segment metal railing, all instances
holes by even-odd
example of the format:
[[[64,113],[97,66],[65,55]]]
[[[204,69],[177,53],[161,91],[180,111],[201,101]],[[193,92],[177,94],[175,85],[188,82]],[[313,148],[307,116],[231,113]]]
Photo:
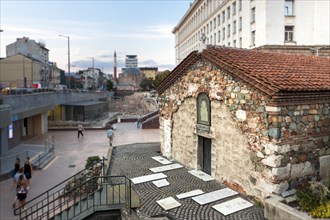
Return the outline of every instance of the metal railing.
[[[124,206],[130,210],[132,206],[131,195],[131,190],[132,184],[129,178],[125,176],[93,176],[77,184],[73,187],[69,189],[63,188],[54,193],[49,193],[48,190],[42,201],[24,210],[18,209],[15,210],[15,214],[19,215],[20,219],[30,220],[41,219],[39,220],[48,219],[52,219],[57,215],[62,215],[63,219],[71,219],[85,213],[90,210],[93,212],[106,208],[110,210],[112,206],[116,208]],[[93,195],[98,191],[100,192],[98,196]],[[69,209],[74,206],[73,210],[69,213]],[[62,213],[66,211],[64,218]],[[75,207],[78,206],[78,209]]]
[[[0,173],[3,174],[8,173],[14,170],[14,165],[16,158],[19,158],[21,162],[21,163],[25,161],[27,157],[33,158],[34,157],[39,154],[41,153],[36,151],[30,150],[25,150],[18,153],[16,153],[6,156],[0,158],[0,166],[1,168]]]

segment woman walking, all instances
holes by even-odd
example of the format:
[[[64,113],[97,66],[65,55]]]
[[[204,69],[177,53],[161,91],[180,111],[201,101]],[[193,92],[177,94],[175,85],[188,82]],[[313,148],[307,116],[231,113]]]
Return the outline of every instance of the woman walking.
[[[27,184],[30,185],[30,180],[32,177],[32,169],[33,171],[32,165],[30,161],[30,159],[31,158],[27,157],[26,162],[24,164],[24,174],[27,180]]]

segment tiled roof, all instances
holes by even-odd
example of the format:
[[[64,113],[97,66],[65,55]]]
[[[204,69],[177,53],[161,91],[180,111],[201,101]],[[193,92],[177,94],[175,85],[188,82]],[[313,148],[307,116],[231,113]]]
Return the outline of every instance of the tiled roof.
[[[290,93],[305,93],[326,91],[330,92],[330,58],[310,56],[268,52],[244,49],[237,49],[215,46],[209,46],[201,53],[202,57],[220,68],[225,70],[234,77],[238,78],[244,82],[252,86],[270,96],[277,94]],[[157,90],[160,94],[167,89],[166,79],[171,78],[175,75],[176,80],[180,74],[184,74],[183,72],[177,73],[180,66],[183,65],[187,67],[185,63],[189,56],[176,67],[162,83],[158,86]],[[196,51],[191,54],[196,56]]]

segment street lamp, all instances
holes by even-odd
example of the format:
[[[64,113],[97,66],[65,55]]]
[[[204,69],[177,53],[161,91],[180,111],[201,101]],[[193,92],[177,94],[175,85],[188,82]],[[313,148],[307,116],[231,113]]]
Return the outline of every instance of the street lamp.
[[[59,35],[60,37],[64,37],[67,38],[68,42],[68,67],[69,81],[68,85],[69,89],[71,88],[70,83],[70,77],[71,79],[70,74],[70,37],[68,36],[63,35]]]

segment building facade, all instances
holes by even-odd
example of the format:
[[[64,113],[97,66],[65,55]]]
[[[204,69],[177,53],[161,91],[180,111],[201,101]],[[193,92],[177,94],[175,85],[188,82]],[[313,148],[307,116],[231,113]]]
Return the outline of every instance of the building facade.
[[[158,73],[158,68],[156,67],[139,67],[139,68],[145,76],[145,78],[148,78],[155,79],[155,78]]]
[[[263,198],[273,193],[279,194],[287,190],[295,188],[299,182],[313,179],[320,180],[329,186],[330,176],[330,136],[330,73],[329,58],[274,53],[243,49],[237,49],[215,46],[210,46],[201,53],[194,51],[173,70],[161,83],[156,89],[159,94],[161,151],[163,155],[173,159],[191,168],[204,171],[220,181],[237,190],[256,197]]]
[[[307,1],[303,0],[279,0],[277,1],[269,0],[195,0],[181,20],[172,31],[175,35],[176,63],[180,63],[190,52],[197,50],[204,44],[216,45],[252,49],[267,45],[289,46],[302,45],[308,46],[307,50],[317,50],[330,45],[330,2],[318,0]]]
[[[128,68],[137,68],[138,66],[138,60],[137,55],[126,55],[125,62],[125,67]]]

